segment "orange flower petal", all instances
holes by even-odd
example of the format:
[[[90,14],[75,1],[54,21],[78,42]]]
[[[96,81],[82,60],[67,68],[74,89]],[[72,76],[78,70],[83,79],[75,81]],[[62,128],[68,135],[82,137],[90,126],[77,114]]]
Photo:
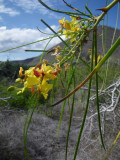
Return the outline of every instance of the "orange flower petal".
[[[36,77],[40,77],[42,74],[43,73],[36,71],[34,68],[33,70],[34,74]]]
[[[31,90],[32,94],[36,93],[35,92],[34,87],[32,85]]]
[[[19,75],[21,77],[25,74],[21,73],[25,70],[21,67],[20,66]]]

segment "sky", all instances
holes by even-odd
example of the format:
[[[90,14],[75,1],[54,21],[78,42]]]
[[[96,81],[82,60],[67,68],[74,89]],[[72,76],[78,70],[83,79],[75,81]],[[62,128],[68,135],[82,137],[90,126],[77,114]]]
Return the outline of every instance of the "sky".
[[[60,26],[58,20],[63,19],[61,18],[66,17],[66,19],[71,19],[63,14],[62,14],[51,11],[46,8],[39,3],[38,0],[0,0],[0,51],[6,50],[12,48],[29,43],[40,40],[41,40],[53,35],[44,34],[39,31],[38,28],[42,31],[46,33],[52,34],[52,32],[39,20],[42,19],[47,23],[56,31],[60,30]],[[9,51],[1,53],[0,54],[0,61],[13,60],[21,60],[37,56],[41,54],[40,52],[25,52],[26,49],[31,50],[29,49],[36,50],[43,50],[46,45],[48,41],[49,40],[46,40],[26,46]],[[106,0],[66,0],[66,2],[72,5],[82,11],[86,10],[85,9],[85,4],[87,3],[89,8],[94,15],[99,16],[102,12],[98,10],[97,9],[105,7],[106,3]],[[52,8],[66,11],[70,11],[74,12],[68,6],[67,7],[63,1],[64,0],[44,0],[42,1]],[[120,5],[117,4],[109,13],[101,24],[104,22],[104,25],[108,24],[108,26],[115,27],[116,23],[117,11],[119,7],[120,9]],[[59,43],[61,41],[57,38],[54,38],[49,44],[47,48],[48,49]],[[120,17],[119,15],[117,28],[120,29]],[[113,0],[107,0],[107,3],[109,3]]]

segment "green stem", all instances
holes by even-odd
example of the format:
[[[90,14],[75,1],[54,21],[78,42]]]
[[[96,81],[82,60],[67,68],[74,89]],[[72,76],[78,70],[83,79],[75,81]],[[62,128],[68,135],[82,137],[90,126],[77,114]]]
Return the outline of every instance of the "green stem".
[[[111,45],[113,44],[115,37],[117,27],[119,18],[119,15],[120,3],[118,3],[117,16],[115,28],[112,40]]]
[[[47,5],[41,0],[38,0],[42,5],[48,9],[59,13],[63,13],[69,15],[82,15],[90,17],[92,16],[86,14],[82,12],[81,13],[73,12],[68,12],[54,9],[51,8]]]
[[[76,8],[75,9],[72,5],[68,4],[65,0],[62,1],[69,7],[75,11],[76,11],[83,14],[83,13]]]
[[[99,104],[98,90],[98,83],[99,85],[98,80],[98,74],[96,71],[96,102],[97,106],[98,120],[99,131],[102,145],[105,150],[105,148],[102,134],[101,125],[100,111]],[[95,52],[95,67],[97,64],[97,27],[93,34],[94,38],[95,38],[94,42]]]
[[[79,133],[77,142],[75,151],[74,155],[74,159],[72,160],[75,160],[77,155],[78,149],[82,134],[85,123],[86,118],[88,110],[89,103],[90,93],[90,92],[92,80],[91,78],[89,81],[88,93],[86,106],[83,118]],[[91,66],[90,70],[92,71],[93,69],[93,62],[94,48],[94,38],[93,36],[92,50]]]
[[[67,88],[65,95],[67,95],[69,91],[70,86],[74,75],[75,69],[74,67],[74,70],[72,65],[71,66],[69,70],[69,77],[68,81]],[[66,99],[63,104],[60,116],[58,127],[57,132],[57,136],[60,137],[58,135],[60,134],[58,134],[60,127],[63,115],[66,102]],[[73,58],[71,61],[71,65],[72,63],[73,65]],[[53,105],[52,104],[52,106],[53,106]]]
[[[24,50],[27,52],[48,52],[50,50]]]
[[[42,18],[41,21],[41,22],[45,24],[55,35],[57,35],[58,38],[67,46],[69,45],[55,32]]]
[[[80,38],[76,43],[70,50],[68,54],[60,61],[60,66],[63,62],[64,63],[65,60],[69,58],[69,56],[73,56],[71,54],[73,50],[74,52],[74,50],[81,41],[84,34],[85,33],[83,33]],[[75,51],[76,53],[77,48]],[[70,48],[70,47],[69,46],[69,48]]]
[[[119,36],[115,43],[114,43],[106,54],[102,59],[97,65],[94,69],[95,71],[96,69],[96,73],[101,67],[113,53],[120,44],[120,36]]]
[[[52,105],[54,106],[60,103],[69,97],[78,90],[92,77],[101,67],[113,53],[120,44],[120,37],[119,37],[109,50],[99,63],[97,64],[93,70],[83,82],[79,85],[72,91],[66,96],[56,103]]]
[[[50,37],[43,39],[39,40],[29,43],[15,47],[5,50],[1,51],[0,52],[1,53],[15,49],[25,46],[29,45],[40,42],[41,41],[47,40],[53,37],[55,36],[53,36],[51,37]]]
[[[106,12],[103,12],[97,19],[93,27],[94,28],[87,30],[87,32],[84,36],[84,32],[81,36],[81,37],[77,42],[74,47],[74,48],[71,49],[65,58],[61,60],[60,65],[63,61],[64,62],[65,59],[68,58],[71,53],[75,47],[79,44],[81,40],[84,40],[87,36],[88,38],[88,36],[91,31],[92,30],[94,30],[97,26],[101,20],[102,20],[106,13],[107,12],[117,3],[118,3],[119,0],[113,0],[115,1],[113,4],[113,2],[109,5],[106,7]]]
[[[75,99],[75,95],[74,93],[73,97],[71,110],[70,115],[69,123],[67,135],[66,143],[66,147],[65,160],[67,160],[67,155],[68,147],[68,143],[69,137],[71,126],[73,114],[74,105]],[[73,75],[74,79],[73,78],[74,82],[74,88],[75,86],[75,76],[73,71]],[[75,70],[75,69],[74,68],[74,70]]]
[[[96,23],[95,22],[94,28],[96,28],[99,23],[103,18],[108,11],[117,4],[120,0],[113,0],[106,8],[105,6],[105,11],[98,17]]]
[[[107,154],[105,158],[105,160],[107,160],[109,155],[111,152],[111,151],[116,143],[118,139],[120,136],[120,130],[116,137],[114,141]]]
[[[115,4],[116,6],[116,3],[120,2],[120,0],[113,0],[106,8],[107,11],[111,9]]]

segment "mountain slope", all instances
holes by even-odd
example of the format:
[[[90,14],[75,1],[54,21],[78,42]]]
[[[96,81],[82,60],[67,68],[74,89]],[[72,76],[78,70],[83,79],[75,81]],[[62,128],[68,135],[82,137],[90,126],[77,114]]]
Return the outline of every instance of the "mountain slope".
[[[114,31],[114,28],[108,27],[107,26],[107,31],[105,26],[104,25],[104,29],[102,33],[102,26],[99,26],[98,29],[97,33],[98,35],[98,43],[97,41],[98,47],[98,54],[102,54],[102,55],[106,53],[109,49],[110,48],[112,43]],[[40,60],[41,56],[42,55],[35,57],[20,61],[13,61],[14,63],[25,64],[30,66],[34,66],[38,64]],[[88,50],[89,49],[91,48],[92,44],[92,34],[91,32],[89,39],[89,40],[83,47],[82,51],[81,56],[87,58],[89,57]],[[112,56],[113,59],[115,59],[119,60],[120,54],[120,45],[116,50]],[[52,62],[53,61],[55,57],[50,55],[52,54],[51,53],[47,54],[45,53],[43,57],[43,59],[45,59],[49,61],[50,62]],[[114,37],[114,41],[113,42],[115,42],[120,35],[120,30],[117,29]],[[63,42],[62,42],[57,45],[60,45],[62,49],[64,46]],[[104,36],[104,37],[102,41],[102,36],[100,36],[104,33],[105,34],[103,35],[107,35],[106,37]],[[53,49],[55,47],[54,45]],[[102,47],[103,46],[105,47]]]

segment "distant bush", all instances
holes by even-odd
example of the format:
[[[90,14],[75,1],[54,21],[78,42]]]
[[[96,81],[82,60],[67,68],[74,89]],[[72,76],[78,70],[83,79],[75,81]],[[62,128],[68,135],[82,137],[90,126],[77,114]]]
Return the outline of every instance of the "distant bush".
[[[8,78],[9,81],[9,77],[11,80],[15,80],[18,76],[20,67],[20,64],[18,64],[11,62],[8,60],[4,62],[0,62],[0,79]],[[22,66],[26,69],[28,68],[26,65]]]

